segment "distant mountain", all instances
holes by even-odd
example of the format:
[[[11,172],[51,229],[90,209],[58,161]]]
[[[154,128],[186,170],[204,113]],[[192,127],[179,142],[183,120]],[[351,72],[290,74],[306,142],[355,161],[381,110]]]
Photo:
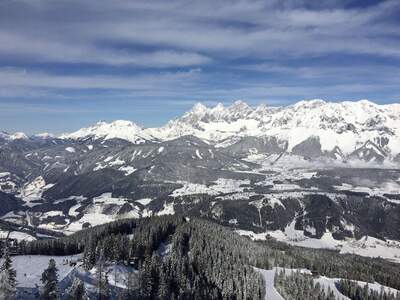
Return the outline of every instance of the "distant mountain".
[[[17,132],[13,134],[10,134],[6,132],[2,131],[0,131],[0,140],[10,141],[13,140],[24,139],[28,139],[28,136],[25,134],[21,132]]]
[[[320,100],[312,100],[310,101],[302,101],[286,107],[267,107],[263,105],[253,108],[241,101],[237,101],[233,105],[225,107],[221,104],[209,109],[201,104],[196,104],[193,109],[177,119],[169,122],[163,127],[149,130],[152,135],[160,139],[166,139],[175,138],[184,134],[191,134],[210,142],[227,146],[229,140],[236,142],[238,137],[252,136],[257,137],[273,137],[282,143],[287,142],[287,149],[290,153],[297,145],[311,139],[321,146],[320,153],[339,151],[345,155],[350,155],[367,142],[376,144],[380,152],[393,157],[400,152],[400,104],[378,105],[366,100],[355,102],[343,102],[333,103]]]
[[[101,121],[89,127],[81,129],[75,132],[67,134],[63,134],[60,138],[65,139],[76,139],[74,140],[91,138],[96,139],[101,139],[108,140],[116,138],[126,140],[135,144],[140,144],[153,139],[152,136],[148,135],[144,130],[133,122],[121,120],[117,120],[110,123],[105,122]]]
[[[121,139],[136,144],[165,141],[188,135],[192,135],[201,139],[205,142],[221,148],[232,147],[227,150],[232,154],[233,149],[240,149],[238,156],[254,154],[271,154],[277,152],[284,152],[309,158],[314,157],[326,157],[339,160],[354,159],[369,162],[397,161],[400,150],[400,104],[379,105],[366,100],[355,102],[342,102],[334,103],[321,100],[302,101],[286,107],[269,107],[262,105],[254,108],[242,101],[237,101],[226,107],[220,104],[210,108],[199,103],[181,117],[170,121],[164,126],[157,128],[143,128],[130,121],[117,120],[109,123],[102,121],[72,133],[60,135],[60,139],[67,140],[80,140],[89,139],[102,140]],[[0,141],[12,141],[30,138],[22,133],[10,134],[0,133]],[[46,134],[36,135],[36,138],[51,139],[52,135]],[[374,149],[369,149],[372,144]]]
[[[254,108],[242,101],[237,101],[226,107],[221,104],[209,108],[199,103],[181,117],[170,121],[162,127],[144,129],[129,121],[100,122],[90,127],[81,129],[74,133],[62,135],[61,138],[80,139],[91,137],[105,140],[115,138],[123,139],[136,144],[148,141],[162,141],[174,139],[187,135],[192,135],[218,147],[225,147],[230,146],[238,142],[243,144],[242,138],[253,137],[252,143],[262,144],[266,138],[278,144],[282,151],[308,157],[317,157],[324,156],[337,159],[351,158],[370,162],[382,162],[386,160],[391,160],[400,153],[400,104],[379,105],[366,100],[355,102],[342,102],[334,103],[321,100],[302,101],[286,107],[269,107],[262,105]],[[247,154],[254,153],[255,148],[258,153],[270,154],[276,150],[276,146],[271,153],[271,145],[263,149],[248,145]],[[362,152],[366,145],[374,145],[375,150],[362,155],[356,154]],[[245,149],[241,146],[241,156]],[[257,143],[254,139],[261,139]]]

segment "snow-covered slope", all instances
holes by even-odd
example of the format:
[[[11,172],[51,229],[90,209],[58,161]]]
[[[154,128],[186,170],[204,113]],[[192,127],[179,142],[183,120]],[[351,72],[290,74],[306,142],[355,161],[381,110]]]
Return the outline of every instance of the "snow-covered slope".
[[[224,140],[239,136],[273,136],[288,143],[288,150],[291,151],[295,146],[311,137],[315,137],[319,139],[322,151],[331,151],[338,147],[346,154],[350,154],[368,141],[373,142],[393,156],[400,151],[400,104],[378,105],[366,100],[355,102],[342,102],[334,103],[321,100],[311,100],[309,101],[302,101],[288,107],[267,107],[263,105],[253,108],[240,100],[225,108],[221,103],[212,108],[208,108],[201,104],[196,104],[193,109],[177,119],[169,122],[164,127],[147,130],[153,135],[161,139],[171,139],[186,134],[192,134],[206,140],[220,142],[225,145]]]
[[[51,139],[56,137],[52,134],[47,132],[42,132],[44,133],[39,133],[34,135],[33,137],[35,138],[42,139]]]
[[[252,141],[252,149],[247,149],[245,144],[240,146],[240,155],[251,154],[263,152],[270,148],[257,138],[274,142],[279,147],[273,153],[287,152],[306,157],[313,157],[324,156],[336,159],[343,159],[348,158],[370,162],[381,162],[385,160],[395,158],[400,152],[400,104],[379,105],[367,100],[361,100],[357,102],[328,102],[321,100],[301,101],[287,107],[268,107],[263,104],[257,107],[251,107],[243,101],[237,101],[229,106],[219,104],[214,107],[207,107],[199,103],[181,117],[170,121],[162,127],[145,129],[129,121],[118,120],[110,123],[102,121],[92,126],[61,136],[62,139],[83,139],[90,138],[107,140],[117,138],[138,144],[148,141],[166,141],[189,135],[195,136],[210,144],[224,148],[241,142],[243,138],[252,137],[257,139]],[[0,132],[0,140],[13,140],[27,137],[20,133],[12,135]]]
[[[221,103],[212,108],[208,108],[200,103],[196,104],[190,111],[186,113],[180,118],[171,121],[161,128],[148,129],[151,134],[161,139],[173,139],[180,136],[190,134],[205,140],[218,142],[233,136],[239,136],[258,135],[262,133],[258,127],[260,122],[256,117],[255,111],[260,109],[253,109],[245,103],[241,101],[237,101],[230,106],[224,107]],[[259,116],[268,114],[270,110],[263,106],[265,109]]]
[[[25,134],[21,132],[17,132],[13,134],[10,134],[6,132],[1,132],[0,130],[0,139],[3,139],[9,141],[21,139],[28,139],[28,136]]]
[[[142,130],[143,129],[134,123],[129,121],[117,120],[110,123],[105,122],[101,121],[90,127],[84,128],[72,133],[62,135],[61,138],[68,139],[84,139],[90,137],[97,139],[105,139],[105,140],[117,138],[129,141],[135,144],[139,144],[143,143],[147,140],[151,140],[153,138]]]

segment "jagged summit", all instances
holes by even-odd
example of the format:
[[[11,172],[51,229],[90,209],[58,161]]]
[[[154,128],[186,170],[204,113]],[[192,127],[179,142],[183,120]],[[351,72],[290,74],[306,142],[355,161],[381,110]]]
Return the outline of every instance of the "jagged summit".
[[[207,107],[203,104],[200,102],[199,102],[195,104],[189,113],[201,114],[206,112],[207,111]]]
[[[224,120],[231,120],[241,118],[245,115],[253,111],[253,109],[248,104],[241,100],[237,100],[232,104],[225,107],[222,103],[218,103],[215,107],[208,107],[201,103],[196,103],[191,109],[178,120],[182,120],[187,123],[192,123],[197,121],[201,121],[205,122],[213,120],[221,121]]]
[[[374,143],[381,149],[375,153],[385,153],[389,156],[394,157],[400,152],[400,104],[378,105],[368,100],[336,102],[331,102],[319,99],[301,101],[288,106],[272,107],[263,104],[253,107],[241,100],[236,101],[229,105],[218,104],[211,107],[198,103],[180,117],[170,121],[166,125],[156,128],[143,128],[130,121],[118,120],[112,122],[100,121],[95,124],[72,133],[61,135],[61,139],[83,139],[90,138],[107,140],[116,138],[126,140],[136,144],[148,141],[162,141],[175,139],[183,136],[192,135],[208,143],[226,147],[245,137],[272,137],[280,143],[286,145],[289,152],[297,145],[311,138],[317,137],[321,147],[320,152],[339,153],[349,155],[364,145],[368,140]],[[29,138],[21,133],[11,134],[1,133],[0,138],[7,140]],[[48,134],[41,138],[52,138]]]
[[[337,147],[344,153],[349,154],[369,140],[373,141],[382,137],[387,138],[388,142],[384,147],[387,152],[397,153],[400,145],[400,106],[396,104],[384,105],[379,105],[367,100],[338,102],[330,102],[319,99],[306,100],[284,107],[272,107],[262,104],[256,107],[252,107],[242,101],[237,101],[229,106],[217,105],[213,107],[207,107],[201,104],[196,104],[194,108],[179,118],[169,122],[164,127],[151,129],[152,135],[162,140],[176,138],[183,135],[191,134],[214,143],[245,136],[273,136],[281,140],[287,141],[289,151],[295,146],[311,137],[318,137],[321,144],[322,151],[332,151]]]
[[[271,121],[271,127],[278,127],[292,122],[305,127],[319,127],[324,128],[329,127],[333,127],[332,123],[337,121],[369,126],[372,125],[366,121],[374,118],[379,122],[389,119],[397,119],[396,112],[399,112],[399,105],[394,104],[390,105],[378,105],[368,100],[336,102],[330,102],[319,99],[304,100],[288,106],[276,107],[270,107],[264,104],[254,107],[249,106],[246,102],[239,100],[226,107],[220,103],[213,107],[208,107],[200,103],[195,104],[192,109],[179,118],[168,123],[167,126],[178,123],[175,121],[191,124],[202,122],[206,123],[211,122],[224,122],[231,123],[241,119],[253,119],[267,123]]]

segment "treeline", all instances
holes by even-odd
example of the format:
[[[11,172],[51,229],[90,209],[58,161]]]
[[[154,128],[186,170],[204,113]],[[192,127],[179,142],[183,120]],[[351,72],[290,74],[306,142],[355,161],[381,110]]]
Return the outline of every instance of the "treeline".
[[[299,272],[295,272],[291,271],[289,275],[282,268],[279,272],[276,272],[274,279],[274,285],[279,294],[286,300],[305,300],[303,299],[312,300],[336,300],[334,293],[329,288],[326,293],[319,283],[315,283],[311,275],[303,274]]]
[[[280,242],[270,241],[258,243],[269,249],[269,265],[289,268],[293,269],[300,268],[305,268],[310,270],[316,275],[323,275],[329,277],[344,278],[368,282],[377,282],[383,285],[391,287],[400,290],[400,279],[399,264],[382,259],[374,258],[374,259],[351,254],[341,254],[336,251],[330,250],[302,248],[303,247],[294,247]]]
[[[356,282],[346,279],[342,279],[337,283],[337,287],[340,292],[352,300],[400,300],[400,293],[394,293],[389,291],[385,291],[383,287],[378,291],[371,289],[367,283],[362,287]]]
[[[18,245],[18,253],[24,255],[35,255],[39,254],[44,255],[72,255],[84,252],[84,250],[86,243],[91,240],[97,240],[109,235],[116,234],[130,234],[141,220],[133,219],[124,219],[82,230],[69,236],[56,239],[37,240],[29,242],[22,241]]]

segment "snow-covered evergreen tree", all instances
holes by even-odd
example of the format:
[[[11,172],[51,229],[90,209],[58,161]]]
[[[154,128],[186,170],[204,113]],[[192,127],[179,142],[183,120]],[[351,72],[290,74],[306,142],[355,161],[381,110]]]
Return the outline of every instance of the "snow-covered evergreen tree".
[[[96,244],[92,236],[91,236],[87,244],[84,249],[83,262],[85,269],[90,270],[94,265],[96,261]]]
[[[58,270],[54,259],[50,259],[48,267],[42,274],[41,281],[43,285],[40,292],[40,299],[49,300],[58,299],[59,297],[58,284],[58,273],[57,275]]]
[[[135,290],[138,289],[138,282],[137,277],[134,272],[130,272],[128,273],[127,284],[126,282],[127,288],[127,298],[131,297],[132,299]]]
[[[0,299],[8,300],[15,299],[16,290],[15,287],[11,286],[9,283],[9,278],[7,273],[3,271],[1,272],[0,273]]]
[[[83,283],[79,278],[75,277],[71,285],[65,292],[65,298],[68,300],[87,300],[89,299],[86,293],[85,287]]]
[[[6,245],[3,251],[3,255],[1,259],[0,276],[0,299],[10,300],[15,299],[16,293],[16,271],[12,267],[12,262],[9,253],[8,245]]]
[[[100,254],[96,264],[96,283],[98,291],[98,299],[101,300],[106,300],[110,298],[110,291],[109,287],[107,271],[105,267],[105,260],[103,250],[100,250]]]

